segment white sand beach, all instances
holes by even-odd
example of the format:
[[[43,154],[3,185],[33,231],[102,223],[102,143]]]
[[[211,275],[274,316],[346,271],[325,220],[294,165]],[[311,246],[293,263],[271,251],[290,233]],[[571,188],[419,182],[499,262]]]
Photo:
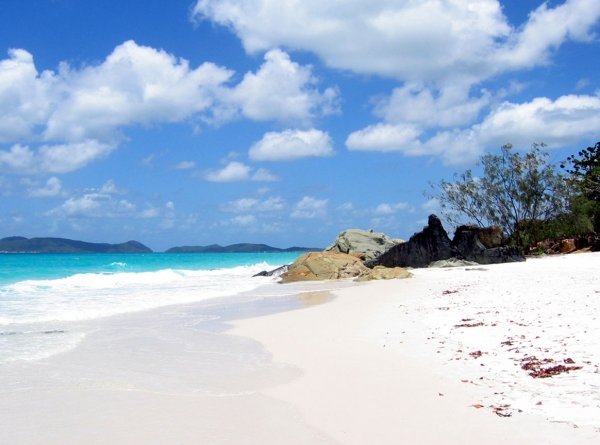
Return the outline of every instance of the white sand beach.
[[[116,317],[98,322],[95,331],[72,351],[37,362],[15,363],[0,369],[0,428],[3,444],[362,444],[595,444],[600,442],[600,253],[583,253],[527,260],[523,263],[444,269],[416,269],[411,279],[350,285],[332,292],[333,300],[320,292],[303,294],[298,310],[282,304],[262,315],[238,319],[224,326],[198,329],[203,319],[193,305],[171,307],[133,316]],[[269,305],[267,298],[257,304]]]

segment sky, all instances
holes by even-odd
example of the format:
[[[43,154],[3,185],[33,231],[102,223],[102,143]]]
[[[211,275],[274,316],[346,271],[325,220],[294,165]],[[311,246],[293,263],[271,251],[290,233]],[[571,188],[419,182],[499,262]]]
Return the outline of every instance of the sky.
[[[497,153],[506,142],[523,151],[540,142],[546,143],[552,162],[557,162],[600,140],[600,0],[327,0],[102,0],[0,0],[0,236],[55,236],[95,242],[122,242],[133,238],[158,251],[174,246],[251,242],[283,247],[298,245],[324,248],[345,228],[373,229],[404,240],[423,228],[429,214],[439,212],[439,203],[432,196],[432,185],[475,166],[482,153]]]

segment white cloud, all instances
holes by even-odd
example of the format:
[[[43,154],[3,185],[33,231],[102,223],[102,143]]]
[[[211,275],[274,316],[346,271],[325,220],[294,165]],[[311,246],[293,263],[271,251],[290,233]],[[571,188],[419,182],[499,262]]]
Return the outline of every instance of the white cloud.
[[[258,168],[254,174],[253,174],[251,179],[254,181],[263,182],[274,182],[279,180],[279,178],[266,169],[262,168]]]
[[[252,120],[259,121],[276,121],[289,122],[297,124],[308,124],[316,115],[329,114],[337,110],[337,90],[329,88],[322,93],[316,88],[316,80],[312,74],[310,66],[303,66],[292,61],[288,54],[278,49],[274,49],[265,54],[265,62],[256,73],[249,72],[245,74],[243,80],[224,96],[230,107],[239,108],[239,113]]]
[[[524,25],[515,27],[508,23],[498,0],[434,0],[412,1],[381,0],[377,2],[358,0],[284,2],[269,0],[198,0],[193,12],[196,19],[207,19],[230,28],[237,34],[248,52],[263,51],[278,47],[285,47],[314,52],[329,66],[361,73],[383,75],[407,81],[422,81],[448,84],[457,81],[470,85],[502,72],[534,66],[547,62],[549,52],[569,39],[581,40],[589,38],[590,31],[600,16],[600,3],[596,0],[569,0],[551,9],[545,2],[532,13]]]
[[[257,221],[256,217],[252,215],[239,215],[230,219],[230,222],[232,225],[245,227],[255,225]]]
[[[364,0],[281,2],[270,0],[198,0],[192,15],[198,20],[208,20],[229,28],[240,38],[247,52],[265,51],[281,47],[316,53],[328,66],[358,73],[390,77],[403,82],[387,98],[378,102],[374,114],[383,121],[349,134],[346,144],[350,150],[396,151],[409,155],[432,155],[441,157],[445,163],[471,162],[486,147],[479,144],[488,141],[496,145],[497,140],[482,134],[482,128],[492,125],[492,133],[501,132],[498,126],[501,116],[494,103],[508,91],[490,92],[476,89],[477,85],[506,73],[525,70],[550,63],[554,51],[569,41],[592,41],[594,29],[600,18],[600,3],[596,0],[566,0],[553,7],[546,1],[531,12],[523,23],[509,23],[499,0],[433,0],[411,1],[382,0],[377,2]],[[544,113],[536,113],[541,120],[524,136],[528,138],[539,132],[537,127],[551,130],[534,138],[574,142],[581,139],[562,125],[550,128],[557,120]],[[596,120],[588,116],[565,120],[577,129]],[[527,132],[515,121],[511,124],[516,136],[506,135],[508,141]],[[276,151],[276,143],[266,148],[265,159],[270,159]],[[514,105],[522,111],[538,99],[533,99],[528,103]],[[450,132],[444,128],[457,128]]]
[[[314,117],[337,111],[337,91],[331,87],[319,92],[311,67],[292,62],[288,54],[280,50],[269,51],[262,66],[255,72],[248,72],[239,84],[230,86],[234,72],[207,62],[193,69],[188,62],[164,51],[128,41],[116,47],[101,63],[76,69],[63,62],[58,70],[38,73],[31,54],[21,49],[10,50],[8,59],[0,59],[0,145],[0,165],[20,174],[63,173],[79,169],[115,150],[123,139],[122,130],[130,126],[182,122],[194,116],[222,122],[242,116],[255,121],[282,121],[301,126],[309,124]],[[177,168],[189,168],[189,161],[184,161]]]
[[[63,63],[57,72],[47,71],[38,74],[31,54],[24,50],[10,50],[8,59],[0,60],[0,113],[3,117],[0,123],[0,143],[13,145],[0,151],[0,164],[17,173],[29,174],[46,172],[63,173],[76,170],[108,154],[118,146],[120,129],[129,125],[177,122],[210,108],[220,87],[229,80],[233,73],[208,62],[192,70],[187,61],[175,57],[163,51],[138,45],[131,40],[118,46],[102,63],[76,70]]]
[[[271,197],[263,200],[252,198],[243,198],[226,203],[220,208],[224,211],[236,213],[244,213],[252,211],[255,212],[276,212],[284,210],[286,206],[286,202],[280,197]]]
[[[260,168],[253,172],[253,168],[239,161],[231,161],[225,165],[222,169],[206,171],[202,176],[205,180],[212,182],[238,182],[243,181],[272,182],[280,179],[264,168]]]
[[[406,210],[410,207],[408,203],[400,202],[402,203],[382,203],[378,205],[375,209],[375,213],[378,215],[389,215],[394,214],[401,210]]]
[[[117,187],[113,180],[108,180],[99,188],[89,189],[82,193],[68,198],[61,205],[46,212],[46,216],[71,219],[137,218],[143,219],[156,218],[161,216],[161,210],[151,205],[146,205],[141,209],[129,200],[122,197],[127,192]]]
[[[291,212],[291,217],[297,219],[308,219],[321,218],[325,216],[327,211],[328,199],[321,200],[311,197],[305,196],[296,204],[292,213]]]
[[[397,151],[410,156],[438,156],[448,165],[461,165],[471,163],[477,159],[485,148],[497,148],[506,143],[510,143],[522,147],[528,147],[535,142],[544,142],[551,148],[558,148],[588,140],[594,140],[600,127],[600,95],[566,95],[553,100],[543,97],[519,104],[504,102],[495,108],[479,123],[466,128],[449,131],[440,131],[425,139],[415,127],[398,125],[379,124],[354,132],[347,138],[346,145],[351,150],[378,151]]]
[[[178,163],[174,166],[175,169],[180,170],[187,170],[195,168],[196,164],[194,161],[190,161],[188,160],[186,161],[182,161]]]
[[[354,132],[349,135],[346,141],[347,148],[351,150],[364,151],[379,151],[383,152],[398,151],[408,153],[420,153],[420,144],[417,138],[420,136],[421,132],[416,126],[399,124],[399,125],[386,124],[380,123],[381,124],[372,125],[360,130]]]
[[[106,156],[115,149],[115,145],[102,143],[96,140],[86,140],[79,142],[54,145],[42,145],[36,149],[25,145],[15,144],[7,150],[0,150],[0,165],[12,171],[25,174],[50,173],[65,173],[76,170],[95,160]]]
[[[285,130],[281,132],[269,132],[264,135],[262,139],[255,143],[249,150],[249,156],[252,160],[259,161],[284,161],[295,160],[307,157],[319,157],[330,156],[334,154],[331,138],[327,133],[314,129],[308,130]]]
[[[233,73],[228,70],[207,62],[192,70],[187,61],[153,48],[139,45],[132,41],[128,41],[116,47],[103,63],[76,71],[66,67],[61,70],[60,76],[67,91],[66,98],[57,103],[48,120],[44,136],[48,139],[80,140],[87,138],[106,140],[116,137],[115,131],[124,126],[135,124],[148,124],[180,121],[195,113],[208,109],[214,102],[214,96],[219,87],[229,80]]]
[[[425,128],[440,127],[453,127],[472,123],[479,115],[484,108],[490,104],[490,94],[485,92],[478,98],[469,97],[469,90],[460,86],[448,86],[438,91],[427,88],[422,83],[407,83],[403,87],[394,89],[390,97],[379,102],[376,111],[376,115],[380,116],[387,122],[393,124],[401,123],[408,124],[415,124]]]
[[[576,141],[597,137],[600,126],[600,95],[593,96],[585,95],[566,95],[553,100],[543,97],[536,98],[529,102],[518,104],[507,102],[502,104],[485,118],[482,123],[474,127],[478,139],[487,145],[492,144],[497,145],[508,142],[518,145],[529,145],[533,142],[544,142],[551,147],[561,147]]]
[[[57,81],[55,74],[48,71],[39,74],[35,67],[32,55],[23,49],[13,49],[9,51],[9,59],[0,60],[0,116],[0,144],[32,137],[36,125],[43,124],[48,115],[51,102],[52,91]]]
[[[546,63],[550,60],[551,51],[557,48],[569,39],[577,41],[588,41],[594,37],[590,34],[600,15],[600,3],[596,0],[566,0],[565,2],[550,9],[547,2],[542,3],[538,8],[532,11],[525,26],[518,30],[513,30],[509,38],[505,44],[499,47],[497,51],[491,54],[491,59],[496,65],[498,71],[512,69],[526,68]]]
[[[251,168],[243,163],[235,161],[231,161],[226,166],[219,170],[208,171],[204,175],[204,179],[211,182],[232,182],[245,181],[250,179]]]
[[[47,180],[45,185],[41,187],[33,187],[28,191],[29,196],[34,197],[44,198],[51,197],[55,197],[61,195],[63,191],[62,187],[62,183],[58,177],[52,177]]]
[[[306,0],[302,2],[278,2],[270,0],[198,0],[194,11],[198,19],[206,18],[231,28],[240,38],[247,51],[256,52],[282,46],[315,52],[330,66],[360,73],[377,74],[411,80],[437,78],[451,67],[469,67],[493,47],[495,39],[507,35],[509,30],[496,0],[473,0],[465,2],[445,1],[399,2],[392,0],[373,1],[346,0],[332,1]]]
[[[428,213],[429,214],[441,214],[441,205],[438,199],[436,198],[431,198],[421,205],[421,209]]]

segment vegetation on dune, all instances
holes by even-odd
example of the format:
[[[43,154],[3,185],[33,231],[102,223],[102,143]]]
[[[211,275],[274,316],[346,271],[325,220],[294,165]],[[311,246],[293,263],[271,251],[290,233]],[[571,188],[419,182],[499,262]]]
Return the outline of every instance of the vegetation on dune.
[[[510,143],[501,148],[500,154],[487,153],[480,158],[481,175],[476,177],[470,169],[455,175],[452,181],[444,180],[434,187],[437,193],[433,196],[439,200],[443,215],[452,225],[475,224],[481,227],[499,225],[507,236],[509,244],[515,244],[525,249],[545,240],[557,240],[565,238],[587,238],[600,231],[600,142],[569,157],[561,166],[563,174],[551,163],[543,144],[534,144],[531,150],[523,154],[514,151]]]

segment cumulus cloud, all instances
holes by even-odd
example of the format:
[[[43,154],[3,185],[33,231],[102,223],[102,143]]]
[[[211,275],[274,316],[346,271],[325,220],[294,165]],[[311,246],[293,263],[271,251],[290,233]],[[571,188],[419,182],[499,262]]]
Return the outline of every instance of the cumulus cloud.
[[[255,143],[249,150],[249,156],[252,160],[259,161],[286,161],[295,160],[308,157],[319,157],[330,156],[334,154],[331,138],[328,134],[322,131],[314,129],[308,130],[285,130],[281,132],[269,132],[264,135],[262,139]]]
[[[194,17],[199,20],[206,19],[230,28],[240,38],[247,52],[263,51],[278,47],[286,47],[313,52],[330,66],[360,73],[381,75],[408,81],[420,80],[447,84],[457,80],[472,84],[504,71],[531,67],[547,62],[549,53],[569,39],[581,40],[589,38],[590,30],[600,16],[600,4],[595,0],[568,0],[552,9],[545,2],[533,12],[523,26],[512,26],[503,14],[499,0],[428,0],[416,2],[349,0],[330,1],[308,0],[301,2],[278,2],[270,0],[198,0],[193,11]]]
[[[239,215],[230,219],[230,222],[232,225],[244,227],[251,226],[255,225],[257,221],[256,217],[253,215]]]
[[[65,173],[76,170],[88,164],[94,160],[105,157],[115,149],[117,145],[103,143],[96,140],[86,140],[79,142],[51,145],[42,145],[36,148],[32,148],[27,145],[15,144],[7,150],[0,150],[0,165],[11,171],[24,174],[51,173]]]
[[[312,74],[310,66],[303,66],[292,61],[288,54],[278,49],[274,49],[266,53],[264,57],[265,61],[258,71],[246,73],[241,82],[223,96],[226,105],[247,118],[257,121],[276,121],[308,124],[317,115],[323,115],[332,113],[338,110],[337,100],[338,92],[333,88],[327,88],[321,94],[316,87],[317,80]],[[234,111],[224,112],[226,117]]]
[[[112,218],[155,218],[160,215],[160,211],[153,206],[147,205],[141,209],[135,204],[121,196],[126,193],[119,189],[112,180],[108,180],[101,188],[90,189],[81,194],[70,197],[64,201],[61,205],[46,212],[47,216],[71,219],[89,219]]]
[[[478,139],[488,144],[492,143],[496,145],[506,142],[522,145],[538,141],[543,141],[551,147],[562,147],[574,140],[581,140],[597,137],[600,126],[600,95],[591,96],[587,95],[565,95],[554,100],[544,97],[535,98],[529,102],[518,104],[507,102],[503,103],[486,117],[481,124],[474,127]]]
[[[485,147],[482,142],[505,143],[483,134],[484,129],[510,140],[534,136],[541,127],[553,130],[536,138],[564,144],[580,141],[575,130],[594,122],[594,118],[577,105],[567,106],[579,110],[563,125],[553,126],[558,121],[548,113],[531,111],[524,122],[533,122],[528,135],[517,116],[545,99],[531,99],[528,103],[498,106],[497,101],[503,98],[504,91],[490,92],[476,87],[502,74],[521,71],[551,63],[554,52],[568,41],[586,42],[594,39],[594,29],[600,18],[600,2],[593,0],[566,0],[558,4],[543,3],[529,14],[523,23],[509,23],[499,0],[426,0],[415,2],[388,0],[373,2],[367,0],[282,2],[267,0],[198,0],[193,11],[194,19],[207,20],[228,27],[240,38],[246,50],[253,53],[282,47],[315,53],[328,66],[358,73],[394,78],[402,83],[389,96],[377,102],[374,113],[382,121],[354,132],[347,137],[346,145],[350,150],[396,151],[409,155],[431,155],[441,157],[445,163],[463,163],[473,161]],[[514,129],[515,135],[508,135],[501,127]],[[549,101],[556,104],[565,101],[559,98]],[[572,123],[573,132],[564,127]]]
[[[405,210],[410,208],[408,203],[401,202],[399,203],[382,203],[378,205],[375,209],[375,214],[380,215],[390,215],[396,213],[401,210]]]
[[[56,177],[50,177],[46,182],[44,186],[39,187],[34,186],[30,188],[28,193],[30,197],[46,198],[59,196],[63,193],[62,184],[61,180]]]
[[[241,116],[256,121],[280,121],[307,126],[314,117],[333,112],[337,109],[337,91],[331,87],[319,92],[311,68],[294,62],[282,50],[271,50],[265,56],[265,62],[257,71],[247,73],[237,85],[230,85],[234,72],[207,61],[194,69],[188,62],[164,51],[128,41],[116,47],[101,63],[76,69],[63,62],[57,71],[38,72],[32,54],[22,49],[11,50],[7,59],[0,61],[0,145],[0,165],[14,172],[25,174],[70,172],[83,167],[115,150],[123,139],[122,131],[129,126],[182,122],[194,116],[224,122]],[[188,166],[180,163],[179,168]]]
[[[243,198],[224,204],[221,208],[223,211],[235,213],[243,213],[252,211],[255,212],[276,212],[284,210],[286,207],[286,202],[280,197],[271,197],[266,199],[247,198]]]
[[[186,161],[182,161],[178,163],[174,166],[175,169],[180,170],[187,170],[195,168],[196,164],[194,161],[188,161],[190,160]]]
[[[479,157],[485,147],[499,147],[507,142],[517,146],[528,147],[534,142],[544,142],[551,148],[561,148],[580,141],[591,140],[597,137],[597,130],[600,126],[600,95],[566,95],[553,100],[543,97],[519,104],[506,101],[493,109],[482,121],[467,128],[441,131],[428,138],[424,138],[417,132],[403,132],[404,127],[380,124],[352,133],[345,143],[350,150],[377,151],[389,151],[394,150],[410,156],[428,155],[439,156],[446,164],[455,165],[471,163]]]
[[[389,0],[374,2],[357,0],[324,2],[316,0],[308,0],[301,2],[275,2],[268,0],[198,0],[194,10],[195,18],[207,19],[230,28],[238,35],[247,51],[256,52],[280,46],[315,52],[330,66],[360,73],[385,75],[405,79],[430,79],[439,77],[441,73],[455,66],[471,67],[493,47],[496,38],[506,36],[510,30],[502,14],[500,6],[496,0],[449,1],[400,2]]]
[[[0,151],[0,164],[15,172],[28,174],[41,172],[62,173],[78,169],[108,154],[117,147],[121,138],[120,131],[125,126],[180,121],[195,113],[202,112],[213,106],[218,89],[231,78],[233,72],[210,63],[205,63],[194,69],[190,68],[188,62],[156,49],[139,45],[131,40],[118,46],[102,63],[76,70],[63,63],[57,72],[49,71],[38,73],[31,54],[24,50],[10,50],[8,59],[0,61],[0,112],[3,116],[0,126],[0,143],[13,145]]]
[[[418,125],[425,128],[462,126],[471,123],[478,118],[483,109],[490,104],[491,95],[485,91],[478,97],[469,97],[469,90],[459,86],[447,86],[440,90],[433,90],[426,87],[420,82],[406,83],[403,87],[394,89],[391,95],[377,104],[375,114],[389,123],[408,123]]]
[[[232,182],[245,181],[250,178],[251,167],[248,166],[240,162],[232,161],[222,168],[223,169],[209,171],[204,174],[204,179],[211,182]]]
[[[274,182],[279,180],[279,178],[268,170],[263,168],[260,168],[256,170],[256,172],[252,175],[251,179],[254,181],[263,182]]]
[[[350,150],[365,151],[379,151],[383,152],[398,151],[408,153],[420,153],[420,144],[417,138],[420,136],[421,132],[416,126],[400,124],[398,125],[379,123],[354,132],[349,135],[346,141],[346,145]]]
[[[325,216],[327,211],[328,199],[320,200],[313,197],[305,196],[296,204],[292,213],[291,212],[291,217],[297,219],[308,219],[321,218]]]
[[[210,170],[204,173],[202,176],[205,180],[212,182],[237,182],[250,180],[260,182],[269,182],[276,181],[279,179],[267,170],[262,168],[258,169],[253,172],[253,168],[239,161],[231,161],[222,168],[217,170]]]

